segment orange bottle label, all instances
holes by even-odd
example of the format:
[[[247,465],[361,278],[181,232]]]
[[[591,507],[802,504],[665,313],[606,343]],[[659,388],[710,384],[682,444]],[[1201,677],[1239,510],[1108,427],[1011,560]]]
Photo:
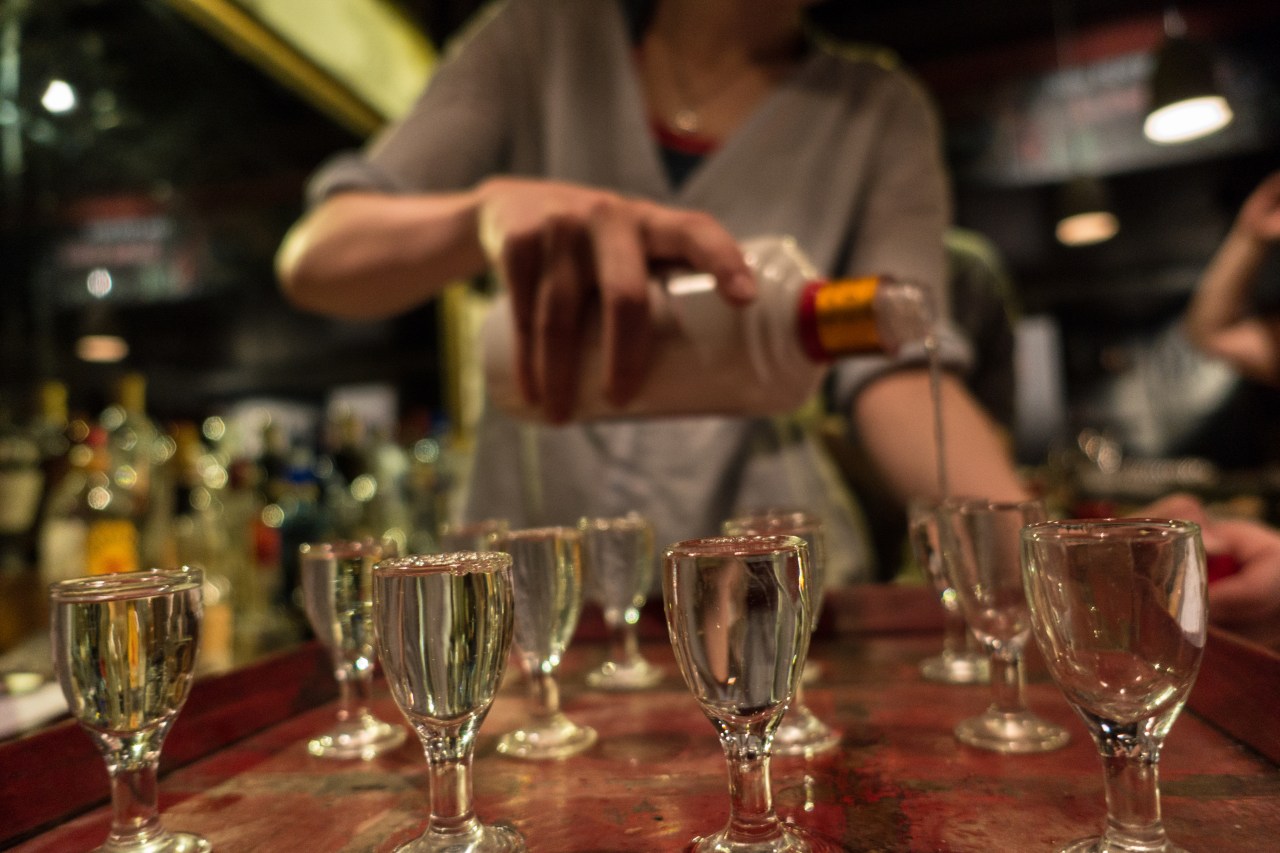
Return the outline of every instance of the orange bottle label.
[[[876,352],[884,348],[877,325],[874,302],[879,283],[878,276],[829,281],[814,290],[813,301],[814,317],[818,342],[829,357],[858,353]]]
[[[93,575],[139,571],[137,532],[135,526],[128,520],[93,521],[88,527],[85,543],[86,574]]]

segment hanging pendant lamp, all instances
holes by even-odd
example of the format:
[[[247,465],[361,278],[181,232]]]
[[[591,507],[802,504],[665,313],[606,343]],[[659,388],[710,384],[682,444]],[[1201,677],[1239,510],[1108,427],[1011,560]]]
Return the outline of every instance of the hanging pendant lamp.
[[[1181,17],[1174,9],[1165,15],[1166,38],[1156,55],[1154,69],[1150,82],[1151,106],[1144,123],[1144,136],[1157,144],[1178,144],[1205,137],[1226,127],[1233,120],[1233,112],[1216,79],[1212,55],[1204,46],[1188,40]]]

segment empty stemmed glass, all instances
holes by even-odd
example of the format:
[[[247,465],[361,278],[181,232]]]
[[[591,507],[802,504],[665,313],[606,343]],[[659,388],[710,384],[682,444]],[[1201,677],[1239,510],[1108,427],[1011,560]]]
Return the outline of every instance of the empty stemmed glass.
[[[931,501],[916,499],[908,504],[908,528],[910,545],[915,562],[925,571],[938,596],[945,613],[943,649],[939,654],[927,658],[920,663],[921,674],[930,681],[953,684],[968,684],[984,682],[988,677],[988,663],[984,655],[971,647],[975,640],[964,619],[957,593],[952,587],[943,566],[939,538],[936,504]]]
[[[809,581],[805,587],[809,598],[810,632],[816,629],[825,593],[826,546],[821,520],[813,514],[801,511],[775,510],[728,519],[723,525],[724,532],[729,536],[752,535],[791,535],[801,537],[808,546]],[[773,739],[773,753],[778,755],[809,756],[831,749],[839,743],[840,735],[812,712],[804,698],[804,672]],[[813,669],[813,662],[808,662],[805,669]]]
[[[572,722],[561,710],[556,671],[576,627],[582,604],[582,576],[581,535],[570,527],[545,527],[510,531],[497,537],[494,548],[511,555],[515,603],[515,642],[521,665],[530,681],[530,719],[518,729],[503,734],[496,747],[500,753],[524,759],[559,759],[590,749],[598,737],[595,729]]]
[[[642,516],[633,513],[622,517],[581,519],[578,526],[581,535],[586,598],[600,606],[610,637],[609,655],[601,665],[587,674],[586,681],[592,687],[608,690],[633,690],[651,687],[662,680],[663,670],[646,660],[640,651],[637,634],[637,623],[655,574],[654,534],[651,525]]]
[[[1158,763],[1163,742],[1186,700],[1199,669],[1206,636],[1206,561],[1198,526],[1190,522],[1142,519],[1050,522],[1028,526],[1022,533],[1025,584],[1034,632],[1055,681],[1090,730],[1103,757],[1107,819],[1104,834],[1070,843],[1063,851],[1129,851],[1147,853],[1180,850],[1169,842],[1162,823],[1158,784]]]
[[[963,744],[1004,753],[1034,753],[1061,748],[1070,739],[1067,730],[1032,713],[1025,704],[1023,652],[1030,633],[1028,606],[1022,583],[1020,532],[1025,525],[1046,520],[1045,508],[1041,501],[1003,502],[974,499],[951,499],[940,505],[938,512],[944,567],[958,596],[966,622],[988,654],[993,701],[985,713],[958,723],[954,734]]]
[[[98,850],[104,853],[192,853],[211,850],[208,840],[193,834],[167,831],[161,824],[157,796],[157,769],[163,742],[188,695],[193,677],[202,611],[201,572],[153,571],[70,579],[51,585],[51,635],[55,669],[71,712],[104,755],[111,782],[113,817],[108,839]]]
[[[392,555],[393,547],[370,540],[303,544],[299,550],[301,583],[308,620],[318,640],[329,650],[340,694],[336,725],[308,742],[308,751],[314,756],[331,759],[371,759],[401,745],[406,736],[403,728],[380,720],[369,710],[376,657],[372,609],[372,568],[378,560]]]
[[[497,692],[512,640],[514,607],[509,554],[462,552],[384,560],[374,566],[373,595],[378,652],[393,698],[422,742],[429,766],[430,818],[424,834],[396,848],[397,853],[494,853],[526,849],[522,836],[512,827],[480,824],[473,807],[471,772],[475,738]]]
[[[693,850],[703,853],[770,853],[813,850],[804,833],[780,821],[773,808],[769,769],[773,735],[797,686],[809,645],[808,604],[805,588],[809,573],[807,545],[795,536],[746,536],[696,539],[675,543],[665,553],[663,579],[665,614],[678,666],[700,707],[718,731],[729,769],[730,815],[727,826],[714,835],[694,840]]]

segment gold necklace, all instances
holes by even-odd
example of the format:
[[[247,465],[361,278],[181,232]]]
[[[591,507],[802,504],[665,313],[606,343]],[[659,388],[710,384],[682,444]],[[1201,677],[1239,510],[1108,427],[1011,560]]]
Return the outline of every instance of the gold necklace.
[[[695,97],[678,54],[671,46],[669,39],[664,39],[663,51],[667,59],[666,66],[669,70],[672,84],[680,105],[670,117],[672,128],[685,135],[696,135],[702,128],[701,111],[721,97],[743,79],[742,72],[728,75],[699,97]]]
[[[716,82],[712,88],[698,97],[694,97],[684,66],[669,39],[663,39],[663,52],[676,96],[681,104],[669,118],[673,130],[686,135],[697,135],[702,129],[701,111],[713,104],[745,80],[752,67],[748,65]],[[779,66],[790,60],[771,61],[770,66]]]

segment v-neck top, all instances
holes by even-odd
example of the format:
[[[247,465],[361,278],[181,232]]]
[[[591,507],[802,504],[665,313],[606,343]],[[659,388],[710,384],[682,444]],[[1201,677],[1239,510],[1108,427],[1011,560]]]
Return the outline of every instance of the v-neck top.
[[[820,44],[758,106],[731,137],[706,155],[677,187],[667,178],[632,57],[633,40],[621,0],[504,0],[487,5],[450,44],[422,95],[407,115],[377,135],[363,151],[339,155],[315,176],[308,192],[313,202],[349,188],[405,193],[462,190],[493,174],[511,174],[579,183],[709,212],[739,239],[769,233],[794,235],[819,270],[831,276],[885,273],[926,283],[945,305],[943,239],[950,212],[936,116],[923,91],[907,73],[864,54]],[[469,517],[505,517],[513,526],[559,522],[635,509],[651,515],[660,547],[678,539],[714,534],[733,511],[785,504],[819,511],[827,520],[834,579],[865,579],[871,574],[858,516],[833,467],[809,437],[775,419],[694,418],[540,427],[515,424],[489,407],[481,419],[465,513]],[[924,358],[919,351],[848,359],[834,367],[830,387],[835,403],[847,411],[857,390],[877,375]],[[949,339],[946,350],[956,363],[966,359],[963,343]]]

